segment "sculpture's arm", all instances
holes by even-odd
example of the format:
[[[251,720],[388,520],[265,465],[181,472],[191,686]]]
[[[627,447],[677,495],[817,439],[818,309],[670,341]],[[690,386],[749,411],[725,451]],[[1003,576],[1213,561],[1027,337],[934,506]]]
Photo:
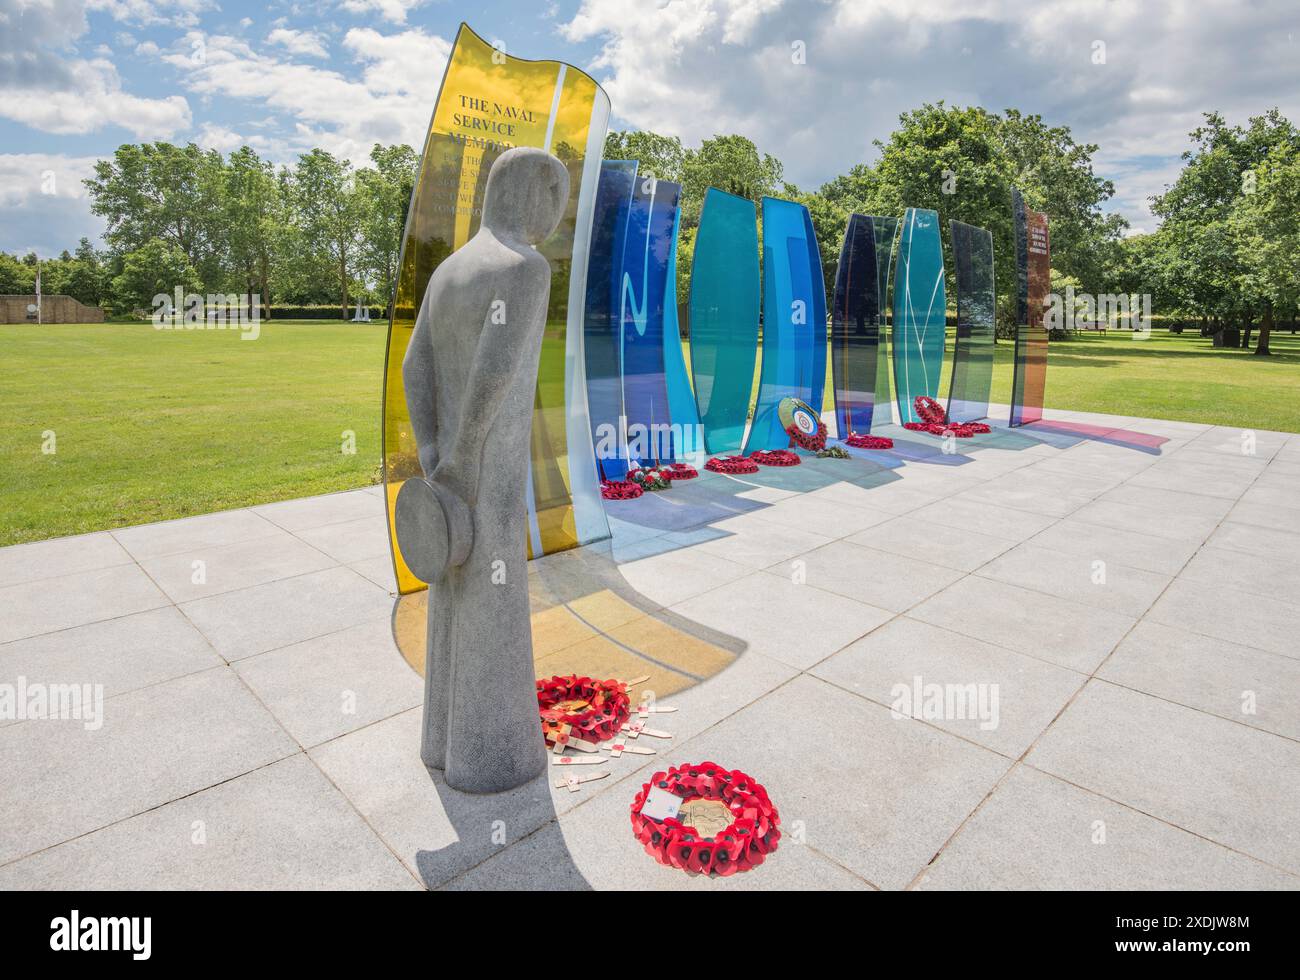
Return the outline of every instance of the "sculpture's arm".
[[[476,499],[481,468],[483,448],[487,435],[493,425],[522,365],[531,353],[529,346],[539,344],[544,329],[550,282],[549,267],[541,269],[532,264],[527,287],[518,289],[512,303],[498,293],[489,305],[464,390],[473,395],[474,401],[460,413],[460,423],[450,453],[440,460],[432,478],[455,490],[468,502]]]
[[[403,360],[403,384],[413,433],[416,439],[420,463],[425,477],[431,476],[437,464],[435,401],[431,381],[433,374],[433,351],[431,335],[429,303],[429,292],[427,288],[416,319],[415,327]]]

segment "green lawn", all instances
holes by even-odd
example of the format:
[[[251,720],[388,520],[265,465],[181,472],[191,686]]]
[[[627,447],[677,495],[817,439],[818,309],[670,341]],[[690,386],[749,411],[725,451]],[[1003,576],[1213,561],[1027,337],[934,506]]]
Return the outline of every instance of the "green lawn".
[[[3,373],[0,377],[0,405],[6,420],[0,431],[2,521],[0,545],[179,517],[360,486],[371,481],[380,460],[380,400],[387,323],[355,325],[332,321],[263,322],[258,340],[241,340],[238,331],[155,330],[151,324],[0,325]],[[355,454],[343,453],[344,430],[355,432]],[[54,432],[56,453],[43,454],[44,432]]]
[[[331,321],[270,321],[257,341],[243,341],[235,331],[156,331],[150,324],[0,326],[0,405],[6,420],[0,430],[2,523],[0,545],[160,520],[361,486],[374,479],[380,455],[380,397],[386,324],[354,325]],[[1203,422],[1262,429],[1300,431],[1300,338],[1275,334],[1273,357],[1256,359],[1247,351],[1214,350],[1207,339],[1158,331],[1146,342],[1117,333],[1052,343],[1047,384],[1048,407]],[[992,399],[1004,403],[1009,399],[1011,344],[998,343]],[[345,430],[355,432],[356,454],[342,453]],[[43,454],[44,432],[53,431],[57,452]]]

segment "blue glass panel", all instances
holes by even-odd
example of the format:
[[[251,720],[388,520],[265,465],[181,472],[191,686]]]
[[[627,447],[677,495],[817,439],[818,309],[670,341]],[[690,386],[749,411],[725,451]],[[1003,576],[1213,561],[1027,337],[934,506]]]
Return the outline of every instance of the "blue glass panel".
[[[691,368],[696,402],[709,454],[736,454],[742,447],[752,393],[759,334],[760,288],[756,210],[753,202],[711,187],[706,191],[693,254],[689,300],[689,319]]]
[[[996,299],[994,275],[993,239],[990,232],[953,220],[950,225],[957,291],[957,323],[952,376],[947,410],[949,421],[970,423],[987,417],[994,351]]]
[[[762,358],[758,396],[752,425],[745,445],[745,452],[788,447],[790,440],[778,416],[778,404],[785,397],[796,397],[820,409],[824,388],[827,338],[825,312],[825,298],[819,252],[807,209],[798,203],[766,197],[762,200],[764,249],[764,286]]]
[[[852,213],[849,219],[838,263],[832,309],[831,343],[838,436],[843,439],[852,433],[865,433],[870,430],[876,386],[875,380],[878,362],[879,330],[879,287],[875,248],[875,235],[872,217]]]
[[[677,282],[678,237],[680,222],[680,207],[676,207],[674,216],[669,253],[664,304],[664,365],[670,413],[673,425],[674,450],[678,458],[685,454],[699,452],[704,448],[699,437],[699,419],[695,399],[687,372],[678,317]]]
[[[900,422],[919,421],[914,410],[914,399],[922,394],[934,398],[938,392],[944,345],[946,310],[945,284],[938,215],[934,210],[908,208],[905,214],[898,249],[898,259],[893,301],[893,324],[895,380]]]
[[[602,478],[617,480],[626,476],[627,457],[621,422],[623,411],[619,301],[624,242],[637,167],[637,161],[607,161],[602,164],[594,208],[584,316],[584,351],[589,413],[598,467]]]
[[[895,217],[871,216],[875,241],[875,253],[877,276],[877,290],[879,309],[879,322],[877,352],[877,364],[874,377],[875,383],[871,423],[875,426],[892,425],[894,418],[890,379],[892,365],[886,325],[890,277],[900,221]]]
[[[623,249],[620,306],[624,415],[626,419],[629,457],[646,466],[674,459],[664,357],[667,274],[680,195],[680,185],[647,176],[638,176],[633,189]]]

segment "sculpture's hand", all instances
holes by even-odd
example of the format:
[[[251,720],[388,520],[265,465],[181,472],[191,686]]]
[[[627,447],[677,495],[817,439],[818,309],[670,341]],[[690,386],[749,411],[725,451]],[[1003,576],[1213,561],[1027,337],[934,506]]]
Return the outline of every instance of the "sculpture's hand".
[[[429,301],[430,290],[426,290],[403,361],[403,385],[413,433],[416,439],[420,464],[426,477],[432,474],[437,464],[437,449],[435,441],[436,423],[435,399],[431,382],[434,376]]]

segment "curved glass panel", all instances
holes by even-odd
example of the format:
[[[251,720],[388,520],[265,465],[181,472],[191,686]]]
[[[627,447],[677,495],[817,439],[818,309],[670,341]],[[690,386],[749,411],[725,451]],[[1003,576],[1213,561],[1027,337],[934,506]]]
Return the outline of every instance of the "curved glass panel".
[[[1048,337],[1045,319],[1048,294],[1050,290],[1050,250],[1047,215],[1026,208],[1020,191],[1013,189],[1013,220],[1016,242],[1017,272],[1017,326],[1013,367],[1013,380],[1009,424],[1017,426],[1041,420],[1045,386]]]
[[[819,407],[824,393],[827,337],[825,299],[819,252],[808,211],[802,204],[774,198],[763,198],[764,277],[762,361],[754,418],[745,445],[745,453],[787,447],[791,441],[780,421],[777,409],[782,398],[794,397]]]
[[[584,346],[589,414],[598,470],[603,479],[620,480],[627,474],[626,438],[622,424],[623,406],[621,351],[620,281],[623,264],[623,248],[637,167],[637,161],[607,161],[602,164],[594,207],[584,315]]]
[[[996,299],[994,275],[993,239],[990,232],[955,220],[950,223],[957,292],[957,323],[952,376],[947,410],[949,421],[969,422],[987,418],[994,352]]]
[[[556,61],[526,61],[503,54],[462,24],[451,52],[429,128],[407,218],[386,354],[383,433],[383,467],[388,504],[390,539],[399,591],[406,594],[424,587],[403,561],[392,528],[393,505],[402,481],[421,472],[402,380],[402,363],[429,278],[440,262],[477,232],[487,173],[498,154],[515,145],[547,148],[569,167],[571,192],[565,214],[555,232],[539,247],[553,268],[547,327],[540,356],[531,448],[531,474],[528,507],[530,555],[559,550],[608,535],[593,458],[587,410],[582,329],[591,219],[610,100],[590,76]]]
[[[886,321],[890,308],[888,294],[895,247],[900,223],[896,217],[871,216],[875,241],[875,253],[877,273],[877,291],[880,315],[879,322],[873,411],[871,421],[874,426],[891,425],[894,420],[894,408],[891,395],[890,374],[892,368]]]
[[[709,454],[727,454],[741,451],[752,393],[759,334],[760,296],[756,210],[754,202],[711,187],[706,191],[693,254],[689,298],[689,319],[691,368],[696,404],[704,433],[705,449]]]
[[[677,459],[703,450],[699,433],[700,426],[697,408],[687,371],[678,316],[677,279],[678,238],[681,212],[680,206],[675,209],[671,233],[664,303],[663,358],[670,414],[673,425],[673,446]]]
[[[831,343],[837,425],[840,438],[870,431],[875,396],[879,338],[879,287],[875,248],[874,224],[870,217],[854,213],[850,215],[838,263],[832,309]]]
[[[921,395],[935,397],[938,391],[943,354],[946,316],[945,280],[937,213],[933,210],[908,208],[905,214],[899,241],[897,269],[893,300],[893,352],[900,423],[919,421],[914,410],[914,399]]]
[[[680,197],[680,185],[643,175],[635,181],[627,222],[620,279],[620,309],[624,415],[627,425],[629,458],[645,466],[674,459],[664,356],[667,275]]]

